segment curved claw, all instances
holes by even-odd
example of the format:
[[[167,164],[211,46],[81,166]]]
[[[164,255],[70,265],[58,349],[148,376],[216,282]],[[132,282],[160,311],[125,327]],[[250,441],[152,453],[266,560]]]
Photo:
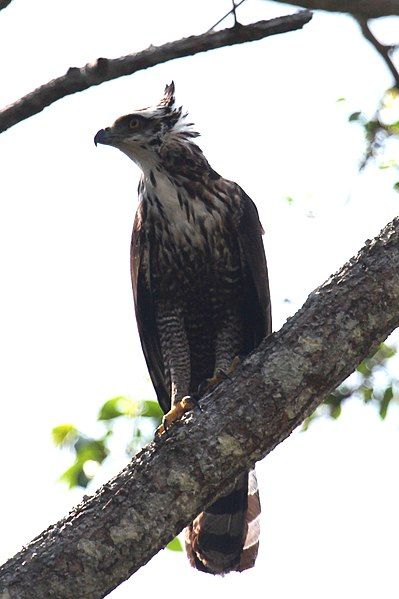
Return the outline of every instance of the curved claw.
[[[206,379],[198,385],[198,394],[201,398],[215,389],[217,385],[218,385],[225,380],[230,378],[230,377],[234,372],[240,362],[240,356],[235,356],[226,372],[221,369],[216,369],[213,377]]]
[[[164,415],[161,425],[156,429],[156,434],[161,435],[165,433],[176,421],[180,420],[183,415],[187,412],[194,409],[197,404],[197,398],[190,396],[184,396],[180,401],[175,403],[172,407],[170,411]]]

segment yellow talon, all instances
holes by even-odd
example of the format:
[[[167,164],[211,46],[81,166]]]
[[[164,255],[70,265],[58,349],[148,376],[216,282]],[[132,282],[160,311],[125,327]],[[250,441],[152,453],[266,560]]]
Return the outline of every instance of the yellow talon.
[[[205,386],[203,391],[201,387],[201,395],[205,395],[211,392],[218,385],[232,375],[240,362],[239,356],[235,356],[226,372],[221,369],[216,369],[214,376],[206,380]]]
[[[185,396],[178,402],[173,405],[169,412],[164,415],[161,425],[157,428],[156,433],[159,435],[161,435],[169,429],[173,425],[175,421],[179,420],[185,413],[195,408],[196,403],[191,396]]]
[[[235,356],[228,370],[228,373],[226,374],[230,375],[233,374],[240,362],[240,358],[239,356]]]

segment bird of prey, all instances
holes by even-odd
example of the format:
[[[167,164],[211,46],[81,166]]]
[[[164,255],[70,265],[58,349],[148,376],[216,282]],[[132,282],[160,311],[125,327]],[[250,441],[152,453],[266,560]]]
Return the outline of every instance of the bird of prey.
[[[183,110],[175,104],[175,89],[172,81],[157,105],[141,109],[117,119],[113,125],[97,132],[94,142],[118,148],[137,164],[142,172],[138,189],[139,203],[134,221],[131,250],[131,269],[137,324],[143,351],[160,406],[167,415],[164,420],[165,428],[192,403],[189,398],[195,396],[199,387],[211,388],[220,378],[221,373],[228,373],[236,357],[252,351],[271,330],[271,312],[267,268],[262,239],[263,230],[254,203],[238,184],[223,178],[212,168],[194,140],[198,136]],[[223,495],[200,514],[186,530],[186,546],[190,563],[199,570],[215,574],[224,574],[233,570],[242,571],[254,565],[258,550],[260,504],[254,471],[240,475]]]

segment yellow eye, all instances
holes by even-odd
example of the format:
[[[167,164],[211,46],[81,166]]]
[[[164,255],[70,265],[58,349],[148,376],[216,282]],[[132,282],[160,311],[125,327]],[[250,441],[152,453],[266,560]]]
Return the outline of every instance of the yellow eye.
[[[139,119],[135,118],[134,118],[130,120],[129,126],[131,129],[135,129],[136,128],[139,126]]]

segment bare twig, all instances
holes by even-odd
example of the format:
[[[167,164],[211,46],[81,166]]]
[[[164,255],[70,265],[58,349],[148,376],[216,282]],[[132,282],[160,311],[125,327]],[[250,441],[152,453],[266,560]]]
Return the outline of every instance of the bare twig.
[[[368,23],[368,19],[363,17],[354,15],[359,25],[364,36],[373,46],[381,56],[385,62],[392,74],[395,82],[395,87],[399,89],[399,74],[397,69],[392,60],[390,55],[394,49],[394,46],[382,44],[374,35],[370,29]]]
[[[231,14],[235,15],[234,16],[235,25],[237,25],[236,11],[238,7],[242,5],[246,0],[241,0],[236,5],[234,1],[235,0],[231,0],[233,1],[233,6],[231,10],[229,11],[212,26],[208,31],[212,31],[213,29],[221,23]]]
[[[37,599],[52,597],[59,599],[96,599],[107,594],[144,564],[207,505],[223,492],[235,477],[269,452],[312,412],[327,394],[346,378],[362,360],[399,325],[399,217],[385,228],[373,242],[368,241],[362,251],[312,294],[298,313],[277,333],[270,337],[240,365],[232,378],[225,381],[208,397],[201,400],[201,409],[189,414],[165,436],[158,439],[136,456],[125,470],[76,508],[64,519],[44,532],[0,569],[0,598]]]
[[[235,27],[191,37],[168,43],[158,47],[151,46],[143,51],[115,59],[100,58],[92,63],[81,68],[73,67],[68,70],[66,74],[43,85],[19,100],[0,111],[0,133],[11,127],[17,123],[41,111],[47,106],[66,96],[119,77],[129,75],[167,61],[222,47],[261,39],[270,36],[302,28],[312,17],[312,13],[308,11],[302,11],[295,14],[265,21],[261,21],[245,26]]]
[[[234,26],[238,26],[239,24],[237,19],[237,15],[236,12],[237,6],[235,2],[235,0],[232,0],[232,12],[234,20]]]

